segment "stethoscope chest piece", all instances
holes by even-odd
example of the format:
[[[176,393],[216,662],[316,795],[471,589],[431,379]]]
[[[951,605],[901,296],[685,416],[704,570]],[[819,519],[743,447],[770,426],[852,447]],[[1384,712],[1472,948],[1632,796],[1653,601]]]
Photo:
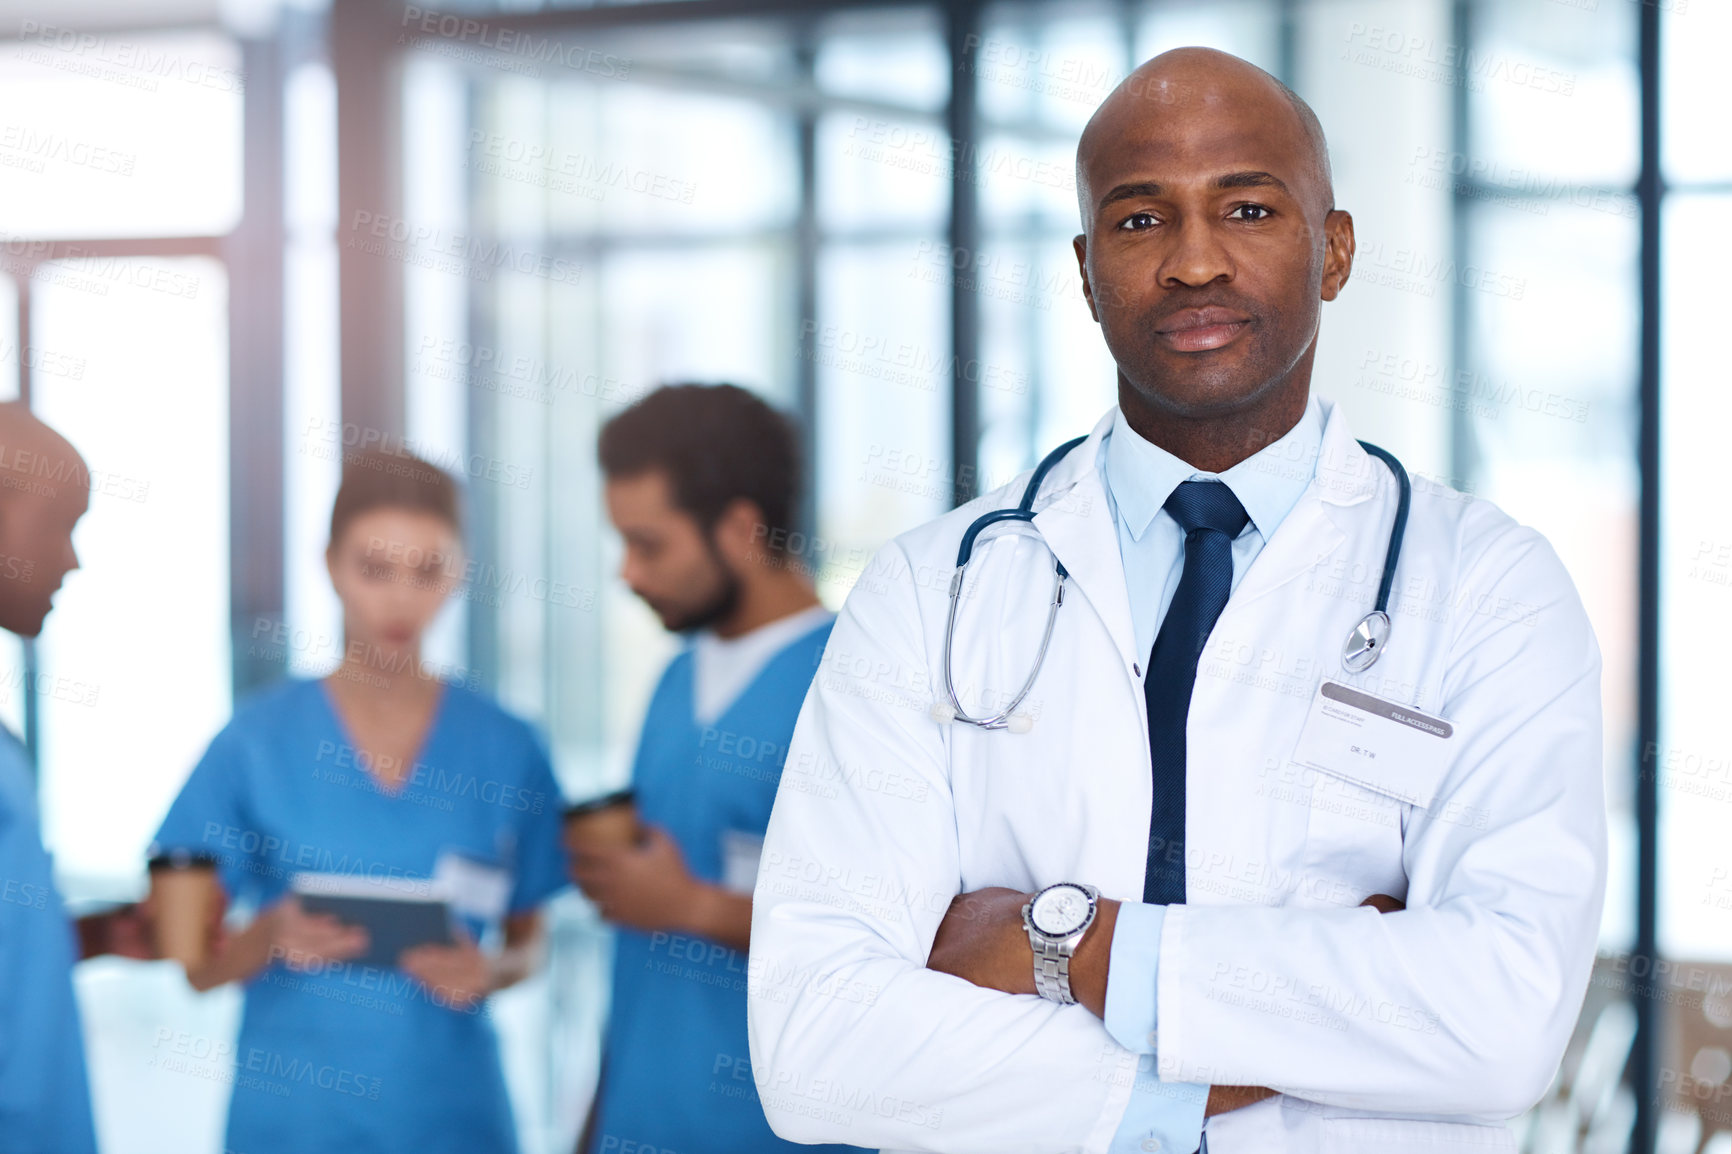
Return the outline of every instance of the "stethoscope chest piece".
[[[1363,618],[1350,633],[1342,651],[1342,664],[1345,670],[1352,673],[1364,672],[1376,663],[1387,643],[1391,630],[1390,618],[1385,612],[1374,610]]]

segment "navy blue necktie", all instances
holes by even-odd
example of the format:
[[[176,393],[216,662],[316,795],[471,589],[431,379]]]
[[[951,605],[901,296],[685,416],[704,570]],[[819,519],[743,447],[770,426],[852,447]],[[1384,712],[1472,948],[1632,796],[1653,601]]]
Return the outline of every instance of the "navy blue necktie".
[[[1214,481],[1181,482],[1163,506],[1185,532],[1182,575],[1152,648],[1145,685],[1153,779],[1153,798],[1143,899],[1144,903],[1177,904],[1185,901],[1184,835],[1185,831],[1186,725],[1200,654],[1230,595],[1233,573],[1231,544],[1250,519],[1226,483]]]

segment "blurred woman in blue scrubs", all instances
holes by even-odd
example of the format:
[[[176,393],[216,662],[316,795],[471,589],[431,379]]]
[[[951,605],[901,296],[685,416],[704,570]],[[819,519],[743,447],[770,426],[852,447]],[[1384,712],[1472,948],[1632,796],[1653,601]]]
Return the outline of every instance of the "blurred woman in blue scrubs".
[[[478,694],[423,669],[420,639],[462,574],[456,487],[445,473],[410,456],[370,452],[349,457],[333,512],[327,564],[344,613],[342,665],[322,680],[288,679],[245,700],[196,766],[158,831],[153,853],[168,860],[213,860],[221,899],[249,904],[258,911],[247,928],[220,937],[186,972],[197,989],[239,980],[246,986],[225,1146],[247,1154],[515,1152],[515,1129],[485,996],[524,977],[539,960],[539,906],[566,882],[558,791],[547,757],[532,729]],[[367,931],[303,909],[290,884],[304,873],[373,882],[386,892],[444,894],[461,924],[455,945],[419,945],[380,965],[365,964]],[[157,875],[152,894],[164,922],[202,916],[186,887]]]

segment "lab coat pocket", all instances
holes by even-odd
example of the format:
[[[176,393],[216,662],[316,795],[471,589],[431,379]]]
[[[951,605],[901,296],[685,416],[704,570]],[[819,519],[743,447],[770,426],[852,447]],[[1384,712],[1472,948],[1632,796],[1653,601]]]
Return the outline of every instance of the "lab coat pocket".
[[[1517,1150],[1513,1132],[1506,1126],[1454,1123],[1383,1117],[1359,1116],[1324,1119],[1319,1148],[1332,1154],[1492,1154]]]
[[[1301,866],[1300,895],[1305,905],[1356,906],[1369,895],[1381,893],[1406,901],[1407,883],[1402,857],[1403,834],[1411,807],[1373,781],[1351,781],[1332,772],[1309,766],[1290,766],[1293,776],[1310,787],[1298,791],[1308,808],[1305,848]]]
[[[1403,857],[1404,836],[1413,807],[1434,805],[1448,766],[1448,739],[1453,729],[1447,722],[1424,716],[1412,708],[1325,682],[1313,704],[1287,767],[1289,778],[1302,786],[1293,792],[1308,806],[1306,841],[1301,870],[1301,900],[1308,904],[1331,906],[1356,905],[1372,894],[1385,894],[1405,901],[1407,886]]]

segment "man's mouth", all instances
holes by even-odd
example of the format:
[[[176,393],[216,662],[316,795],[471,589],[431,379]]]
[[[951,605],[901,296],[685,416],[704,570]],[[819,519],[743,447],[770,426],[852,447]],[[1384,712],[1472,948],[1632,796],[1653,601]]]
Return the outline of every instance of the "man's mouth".
[[[1216,306],[1180,310],[1162,319],[1154,330],[1159,339],[1171,349],[1181,352],[1195,352],[1217,349],[1229,343],[1250,327],[1252,318],[1240,311]]]

